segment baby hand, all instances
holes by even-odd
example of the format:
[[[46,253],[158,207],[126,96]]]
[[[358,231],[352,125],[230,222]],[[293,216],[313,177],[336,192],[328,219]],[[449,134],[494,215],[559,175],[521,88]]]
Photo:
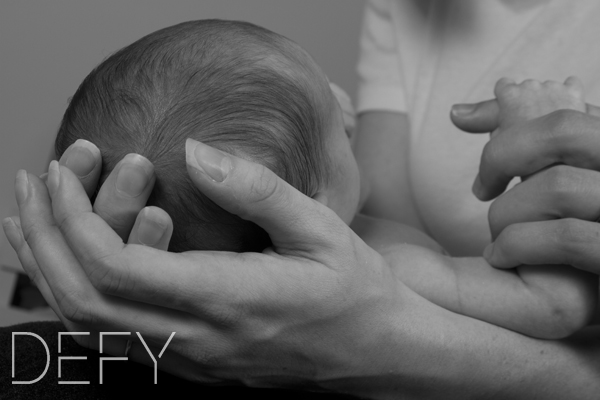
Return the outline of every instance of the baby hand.
[[[584,100],[582,84],[578,78],[570,77],[563,83],[548,81],[542,83],[536,80],[526,80],[519,84],[507,78],[503,78],[498,81],[494,90],[500,110],[499,117],[499,129],[507,128],[515,124],[531,120],[561,109],[569,109],[586,112],[586,105]]]

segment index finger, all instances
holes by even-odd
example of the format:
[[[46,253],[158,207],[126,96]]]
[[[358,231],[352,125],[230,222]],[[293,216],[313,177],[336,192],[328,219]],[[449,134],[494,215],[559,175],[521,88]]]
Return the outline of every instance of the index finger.
[[[494,242],[485,249],[484,256],[489,263],[496,268],[507,269],[516,267],[520,265],[567,265],[596,274],[600,274],[600,248],[597,243],[600,235],[600,227],[598,223],[569,218],[555,220],[520,223],[511,225],[501,232]]]
[[[482,154],[479,172],[474,187],[474,193],[479,199],[484,201],[493,199],[502,193],[513,177],[529,175],[556,164],[564,164],[585,169],[600,170],[600,137],[598,133],[600,129],[600,119],[577,111],[569,110],[560,110],[545,116],[510,127],[498,135],[494,135],[486,145]]]

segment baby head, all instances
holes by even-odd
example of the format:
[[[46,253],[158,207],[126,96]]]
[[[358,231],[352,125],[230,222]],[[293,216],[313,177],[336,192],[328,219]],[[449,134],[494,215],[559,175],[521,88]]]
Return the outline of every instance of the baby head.
[[[185,162],[185,141],[189,137],[242,158],[263,164],[304,194],[324,203],[335,211],[348,224],[353,218],[358,204],[359,186],[358,168],[345,133],[341,111],[322,71],[302,48],[287,38],[249,23],[217,20],[187,22],[157,31],[122,49],[104,61],[87,76],[71,100],[63,118],[55,144],[58,157],[77,139],[88,139],[100,149],[103,161],[103,181],[122,158],[129,153],[138,153],[149,159],[155,166],[156,183],[148,203],[162,208],[173,218],[174,228],[170,251],[204,250],[259,251],[270,245],[270,238],[261,228],[221,209],[194,187],[187,174]]]

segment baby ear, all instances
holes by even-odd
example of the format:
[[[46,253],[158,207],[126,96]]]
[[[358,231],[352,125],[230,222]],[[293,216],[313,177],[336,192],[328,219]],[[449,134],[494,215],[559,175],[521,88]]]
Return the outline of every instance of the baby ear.
[[[320,191],[319,191],[311,197],[314,201],[315,200],[325,206],[328,206],[328,198],[326,194],[324,192]]]

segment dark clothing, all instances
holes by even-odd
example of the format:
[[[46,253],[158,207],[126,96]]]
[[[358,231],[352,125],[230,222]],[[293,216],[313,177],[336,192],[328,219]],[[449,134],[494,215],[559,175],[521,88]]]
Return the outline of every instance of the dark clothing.
[[[258,395],[262,399],[341,399],[346,397],[316,393],[267,389],[254,389],[239,387],[214,387],[204,386],[185,381],[167,373],[158,371],[157,384],[154,384],[154,373],[151,367],[128,361],[112,361],[103,363],[103,384],[99,385],[99,352],[80,347],[69,335],[63,335],[61,341],[61,356],[87,356],[87,360],[62,360],[60,380],[71,381],[91,381],[86,385],[72,385],[58,384],[58,332],[67,332],[66,328],[59,322],[36,322],[0,328],[0,400],[17,399],[108,399],[123,398],[127,399],[167,397],[179,399],[191,398],[204,400],[230,398],[247,398]],[[50,362],[48,371],[40,381],[30,385],[12,384],[12,381],[29,381],[37,378],[43,373],[47,360],[45,348],[37,338],[29,336],[15,336],[15,378],[11,378],[11,361],[12,357],[11,342],[12,332],[32,332],[43,338],[50,350]]]

